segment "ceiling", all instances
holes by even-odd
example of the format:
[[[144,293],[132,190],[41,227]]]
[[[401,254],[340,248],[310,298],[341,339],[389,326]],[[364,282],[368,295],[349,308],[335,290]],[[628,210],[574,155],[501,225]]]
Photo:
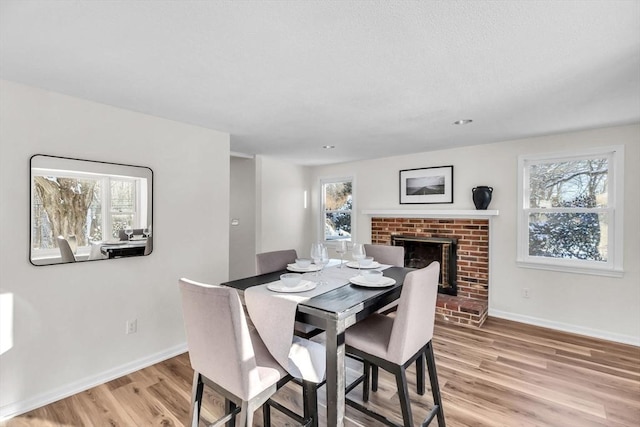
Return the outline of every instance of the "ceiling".
[[[168,1],[26,1],[0,0],[0,77],[73,96],[230,133],[232,151],[248,154],[264,154],[307,165],[326,164],[480,144],[583,129],[640,122],[640,4],[639,0],[529,1]],[[452,125],[457,119],[473,119],[470,125]]]

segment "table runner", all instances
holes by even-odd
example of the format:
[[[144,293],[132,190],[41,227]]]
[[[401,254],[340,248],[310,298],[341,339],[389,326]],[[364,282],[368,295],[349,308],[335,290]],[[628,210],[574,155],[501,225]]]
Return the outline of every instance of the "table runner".
[[[320,285],[309,291],[297,293],[280,293],[271,291],[266,288],[270,283],[246,289],[244,293],[245,303],[250,317],[260,336],[273,357],[294,377],[318,383],[324,379],[326,366],[326,353],[323,345],[309,340],[294,336],[294,324],[298,304],[318,295],[331,291],[348,283],[351,277],[358,275],[358,270],[347,267],[344,264],[342,268],[336,267],[325,268],[321,278],[328,283]],[[304,273],[303,280],[319,281],[321,277],[316,277],[314,273]],[[386,269],[390,265],[380,265],[379,269]]]

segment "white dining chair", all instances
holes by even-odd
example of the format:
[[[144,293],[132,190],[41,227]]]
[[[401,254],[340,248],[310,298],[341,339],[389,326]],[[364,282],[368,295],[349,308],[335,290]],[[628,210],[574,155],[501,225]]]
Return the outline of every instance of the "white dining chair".
[[[188,426],[195,427],[199,425],[204,386],[210,387],[225,398],[226,414],[212,425],[220,426],[237,419],[241,427],[252,427],[254,410],[263,407],[264,426],[270,425],[270,416],[269,405],[271,396],[292,378],[272,357],[257,333],[248,327],[241,302],[236,290],[228,287],[209,285],[182,278],[179,282],[190,363],[194,371],[194,376],[190,416]],[[273,406],[306,427],[311,424],[311,420],[304,419],[287,408],[272,401]]]
[[[68,241],[62,236],[58,236],[57,239],[58,246],[61,254],[61,259],[63,263],[67,263],[76,262],[76,259],[73,251]]]
[[[347,393],[363,382],[363,401],[367,402],[369,397],[370,369],[373,364],[395,375],[403,418],[405,427],[414,426],[406,376],[406,367],[426,356],[434,405],[432,409],[421,425],[428,425],[436,416],[440,427],[445,427],[445,422],[437,376],[432,343],[440,266],[438,262],[433,262],[428,267],[408,273],[405,277],[396,315],[390,316],[376,313],[357,323],[346,330],[345,341],[347,354],[354,355],[364,361],[364,374],[347,387]],[[348,398],[346,403],[380,421],[385,418],[368,408]]]

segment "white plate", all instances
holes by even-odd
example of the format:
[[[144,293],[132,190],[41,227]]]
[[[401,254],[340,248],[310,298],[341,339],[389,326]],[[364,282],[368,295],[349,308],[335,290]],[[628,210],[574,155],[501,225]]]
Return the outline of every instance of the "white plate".
[[[306,268],[303,268],[299,267],[295,264],[288,264],[287,266],[287,270],[295,272],[313,272],[318,271],[320,270],[320,266],[313,264]]]
[[[350,282],[356,285],[375,288],[392,286],[396,283],[395,279],[388,277],[383,276],[379,282],[375,283],[368,281],[361,276],[356,276],[349,278]]]
[[[308,291],[313,289],[318,285],[314,282],[303,280],[298,286],[294,287],[285,287],[283,283],[280,281],[275,282],[268,285],[267,286],[268,289],[275,292],[291,293],[302,292]]]
[[[377,261],[373,261],[372,263],[366,266],[361,266],[360,268],[363,269],[374,269],[380,267],[380,265]],[[358,261],[351,261],[346,263],[347,266],[351,268],[359,268]]]

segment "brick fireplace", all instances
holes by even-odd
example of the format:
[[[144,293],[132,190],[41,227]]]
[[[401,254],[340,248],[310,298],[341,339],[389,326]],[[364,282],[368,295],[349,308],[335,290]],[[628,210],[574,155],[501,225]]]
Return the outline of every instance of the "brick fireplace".
[[[436,316],[443,320],[479,327],[486,320],[488,308],[489,260],[489,219],[453,218],[449,219],[435,218],[371,217],[371,239],[373,244],[392,244],[392,236],[399,236],[444,239],[455,239],[457,243],[457,295],[453,296],[439,293],[436,311]]]

